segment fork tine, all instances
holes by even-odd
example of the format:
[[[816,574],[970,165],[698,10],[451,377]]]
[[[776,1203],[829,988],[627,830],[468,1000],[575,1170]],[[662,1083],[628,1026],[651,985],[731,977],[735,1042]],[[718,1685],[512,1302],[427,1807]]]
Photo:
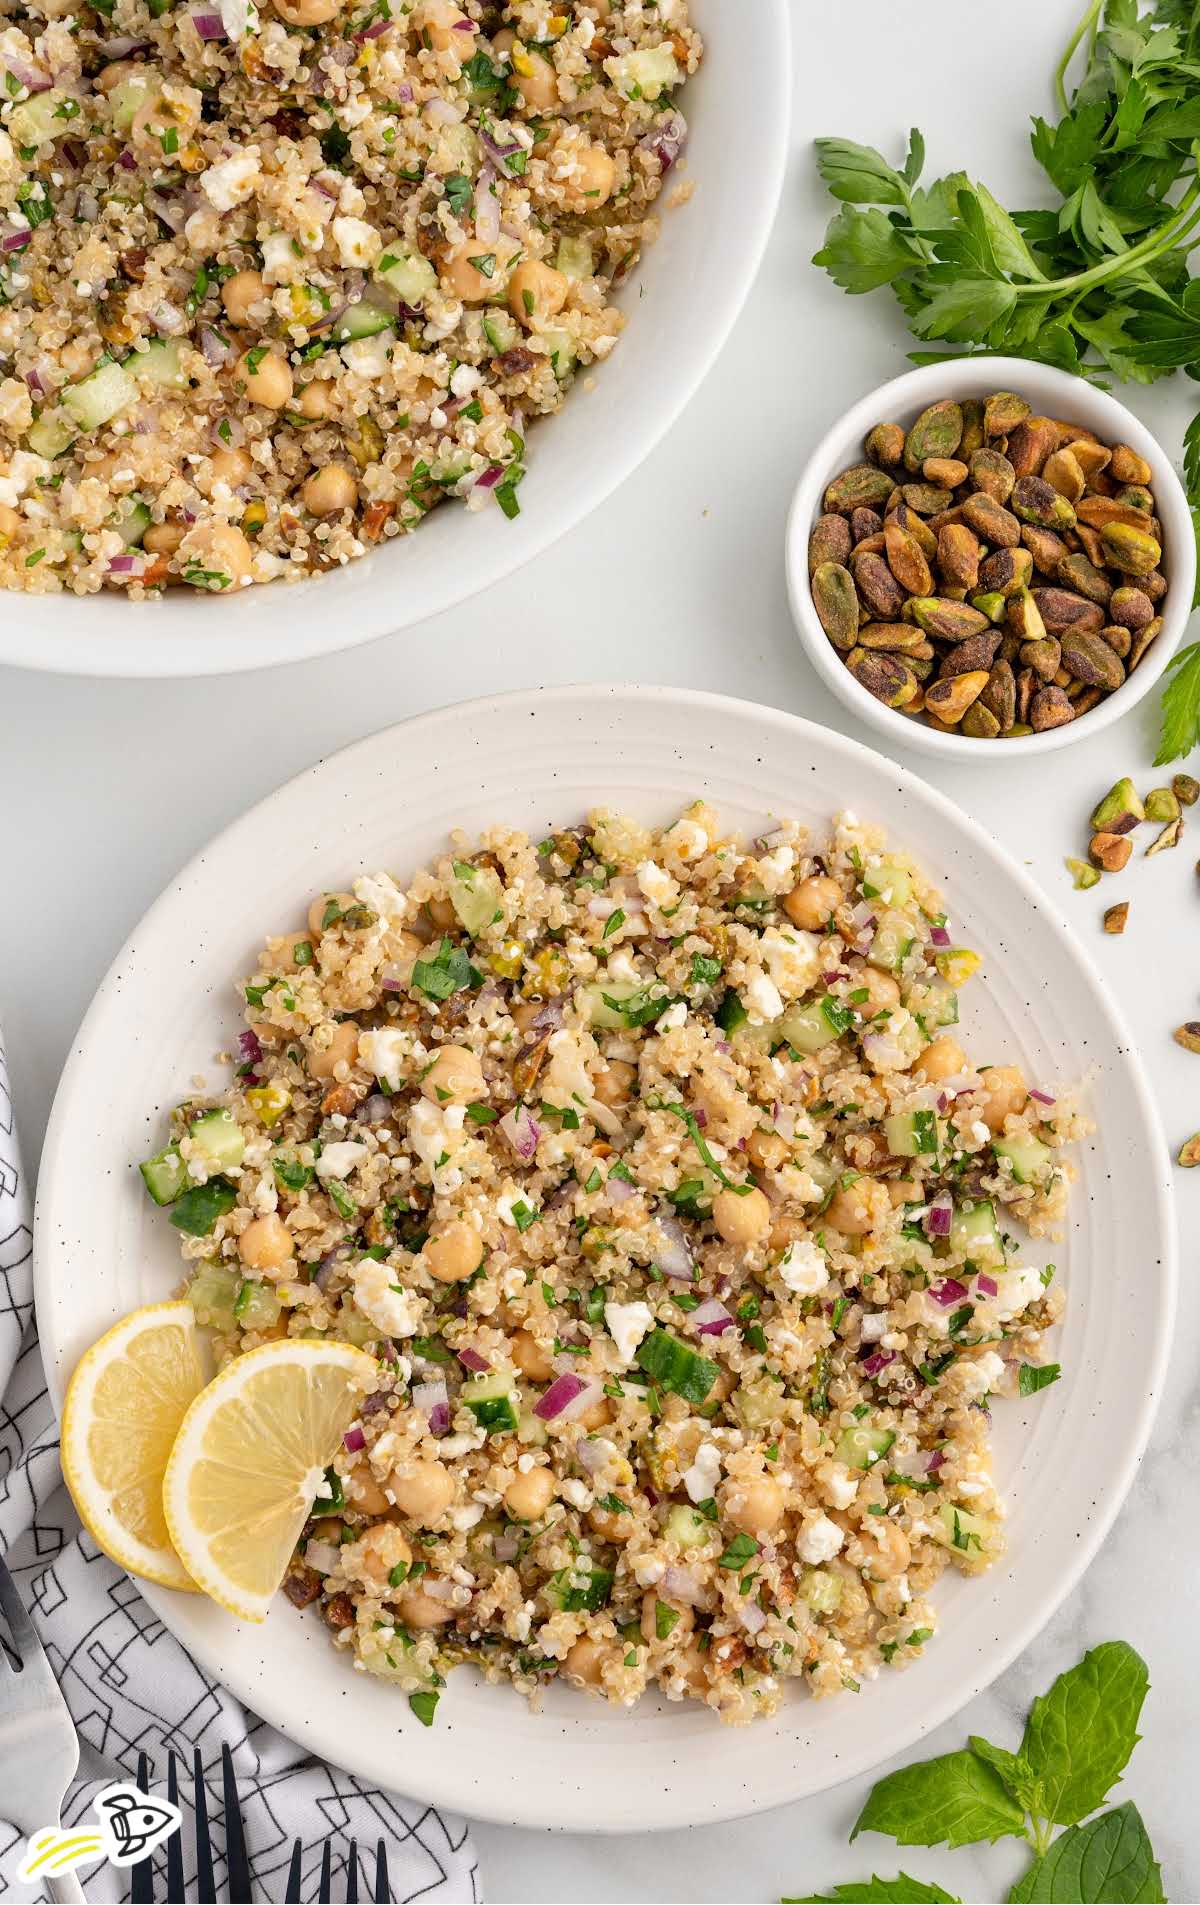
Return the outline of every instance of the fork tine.
[[[346,1897],[346,1905],[358,1905],[358,1861],[356,1841],[352,1838],[349,1845],[349,1852],[347,1870]]]
[[[18,1594],[11,1576],[4,1562],[0,1558],[0,1609],[4,1613],[12,1638],[14,1648],[23,1665],[31,1664],[33,1660],[44,1656],[36,1630]]]
[[[208,1821],[207,1800],[201,1752],[197,1746],[194,1751],[193,1772],[194,1809],[197,1863],[197,1905],[217,1905],[211,1839]]]
[[[377,1845],[374,1893],[375,1905],[392,1905],[389,1881],[386,1842],[381,1838]]]
[[[184,1880],[182,1846],[182,1828],[180,1825],[167,1841],[167,1900],[172,1901],[184,1899]],[[179,1796],[175,1752],[170,1750],[168,1757],[167,1797],[173,1805],[177,1805]]]
[[[285,1905],[300,1905],[301,1893],[303,1848],[301,1840],[297,1838],[293,1843],[285,1894]]]
[[[318,1905],[331,1905],[331,1862],[332,1852],[330,1839],[326,1838],[322,1851],[322,1857],[318,1896]]]
[[[154,1868],[152,1859],[148,1854],[133,1866],[130,1876],[130,1905],[154,1905]],[[149,1793],[150,1777],[149,1761],[145,1751],[139,1751],[136,1778],[137,1787],[144,1793]]]
[[[252,1898],[250,1866],[247,1859],[244,1830],[237,1794],[236,1782],[230,1748],[227,1743],[222,1746],[222,1761],[227,1879],[230,1900],[236,1905],[247,1905]]]

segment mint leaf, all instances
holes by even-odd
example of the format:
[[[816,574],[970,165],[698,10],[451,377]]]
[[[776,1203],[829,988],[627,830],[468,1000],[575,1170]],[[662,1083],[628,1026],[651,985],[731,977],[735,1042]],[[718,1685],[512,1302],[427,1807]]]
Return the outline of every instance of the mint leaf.
[[[997,1773],[1013,1799],[1028,1811],[1032,1804],[1034,1777],[1019,1756],[994,1744],[980,1736],[969,1736],[969,1745],[973,1753]]]
[[[889,1775],[875,1785],[851,1833],[851,1841],[867,1829],[888,1835],[905,1845],[936,1845],[944,1841],[951,1848],[1009,1836],[1026,1837],[1025,1809],[1011,1797],[998,1771],[968,1750],[923,1761]]]
[[[1096,1905],[1100,1902],[1125,1901],[1161,1905],[1165,1898],[1160,1870],[1137,1808],[1130,1801],[1082,1826],[1074,1826],[1060,1835],[1009,1893],[1010,1905]]]
[[[782,1900],[780,1905],[855,1905],[859,1900],[865,1905],[872,1901],[893,1902],[900,1905],[962,1905],[959,1900],[936,1884],[919,1880],[901,1872],[892,1880],[873,1875],[869,1881],[850,1882],[836,1886],[824,1893]]]
[[[1057,1678],[1047,1693],[1033,1702],[1018,1757],[1032,1781],[1028,1803],[1037,1815],[1063,1825],[1072,1825],[1100,1806],[1126,1765],[1138,1741],[1137,1724],[1149,1684],[1146,1666],[1134,1649],[1124,1642],[1109,1642],[1089,1651],[1078,1665]]]

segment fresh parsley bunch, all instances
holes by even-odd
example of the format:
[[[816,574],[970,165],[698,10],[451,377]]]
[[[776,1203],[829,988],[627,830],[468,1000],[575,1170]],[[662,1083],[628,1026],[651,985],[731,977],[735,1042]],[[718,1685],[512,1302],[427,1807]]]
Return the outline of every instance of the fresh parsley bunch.
[[[850,1836],[871,1830],[894,1838],[899,1844],[956,1847],[1014,1837],[1027,1841],[1036,1857],[1009,1894],[1010,1905],[1090,1905],[1099,1901],[1164,1901],[1162,1877],[1141,1817],[1132,1801],[1097,1814],[1138,1743],[1137,1724],[1149,1684],[1145,1663],[1127,1643],[1110,1641],[1092,1650],[1033,1704],[1016,1754],[973,1735],[966,1750],[917,1763],[884,1778],[874,1786]],[[954,1894],[901,1872],[897,1876],[835,1886],[830,1892],[784,1901],[782,1905],[852,1905],[856,1901],[932,1901],[960,1905]],[[1067,1828],[1053,1837],[1054,1825]]]
[[[874,149],[838,139],[817,140],[818,167],[827,187],[841,204],[813,261],[853,295],[890,285],[916,338],[936,348],[911,354],[919,364],[985,351],[1033,358],[1082,376],[1148,383],[1180,369],[1200,381],[1200,277],[1192,275],[1192,255],[1200,256],[1200,0],[1090,0],[1053,76],[1062,116],[1054,123],[1033,119],[1032,151],[1062,199],[1057,210],[1008,211],[982,183],[960,170],[923,186],[924,139],[915,129],[899,170]],[[1160,764],[1200,743],[1200,647],[1193,645],[1177,654],[1165,698]],[[1185,436],[1184,478],[1200,544],[1200,415]],[[1082,79],[1069,99],[1064,76],[1082,45],[1087,60]]]

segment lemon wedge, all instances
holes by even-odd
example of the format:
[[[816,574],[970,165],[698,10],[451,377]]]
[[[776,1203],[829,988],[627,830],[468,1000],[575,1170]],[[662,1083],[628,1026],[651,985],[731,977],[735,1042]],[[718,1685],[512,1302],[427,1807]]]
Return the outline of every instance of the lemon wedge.
[[[61,1426],[61,1454],[64,1477],[84,1525],[102,1549],[129,1572],[163,1585],[193,1591],[195,1587],[172,1544],[162,1506],[162,1481],[179,1426],[206,1381],[204,1346],[189,1302],[177,1301],[140,1308],[111,1329],[81,1357],[68,1386]]]
[[[283,1578],[302,1527],[343,1434],[377,1380],[377,1365],[368,1354],[341,1342],[282,1338],[232,1360],[194,1400],[181,1424],[166,1469],[162,1493],[167,1529],[193,1582],[227,1610],[247,1620],[262,1621]]]

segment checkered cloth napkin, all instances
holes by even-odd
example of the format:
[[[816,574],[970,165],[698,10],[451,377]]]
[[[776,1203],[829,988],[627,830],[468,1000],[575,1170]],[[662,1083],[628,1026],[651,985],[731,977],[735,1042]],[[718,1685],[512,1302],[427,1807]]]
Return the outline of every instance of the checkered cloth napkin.
[[[46,1389],[33,1318],[30,1187],[22,1174],[3,1052],[0,1048],[0,1547],[36,1624],[82,1743],[80,1776],[64,1804],[64,1825],[79,1824],[103,1785],[135,1778],[139,1750],[150,1756],[155,1790],[164,1791],[167,1752],[174,1749],[189,1790],[194,1749],[199,1747],[206,1770],[217,1852],[221,1853],[221,1745],[232,1748],[256,1897],[281,1899],[293,1840],[300,1837],[306,1849],[303,1897],[316,1898],[321,1841],[334,1835],[334,1897],[345,1896],[344,1858],[351,1837],[373,1858],[376,1841],[386,1838],[392,1898],[465,1905],[480,1898],[474,1849],[465,1822],[375,1788],[306,1756],[204,1676],[149,1608],[132,1581],[101,1553],[81,1527],[61,1477],[56,1422]],[[0,1899],[26,1900],[39,1896],[14,1878],[24,1848],[4,1812],[4,1778],[0,1766]],[[103,1865],[79,1873],[92,1905],[128,1896],[128,1874]],[[185,1862],[193,1856],[192,1834],[184,1827]],[[188,1897],[195,1898],[194,1874],[186,1863]]]

